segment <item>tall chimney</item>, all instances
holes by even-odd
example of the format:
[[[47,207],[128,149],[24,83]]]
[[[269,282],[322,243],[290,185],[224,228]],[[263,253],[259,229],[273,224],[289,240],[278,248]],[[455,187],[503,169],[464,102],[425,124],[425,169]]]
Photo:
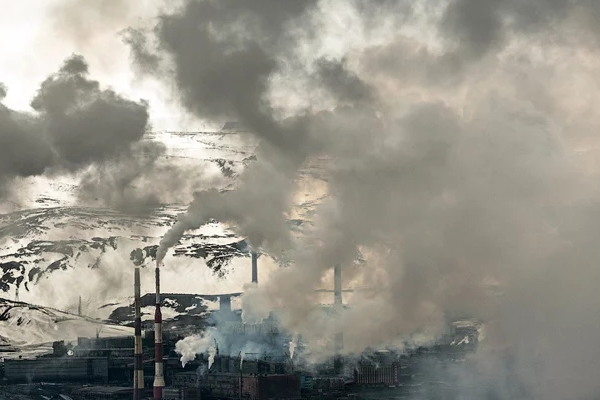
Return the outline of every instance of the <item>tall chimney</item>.
[[[231,296],[229,295],[225,295],[225,294],[219,296],[220,307],[220,311],[225,312],[231,312]]]
[[[341,265],[337,264],[334,268],[334,305],[337,310],[341,309],[342,303],[342,292],[341,269]]]
[[[255,250],[251,252],[252,264],[252,281],[253,283],[257,283],[258,281],[258,270],[257,263],[258,255]]]
[[[162,321],[160,295],[160,271],[158,265],[155,270],[156,292],[155,323],[155,375],[153,385],[153,400],[162,400],[162,394],[165,383],[163,373],[162,336]]]
[[[81,296],[79,296],[78,309],[78,315],[81,316],[82,316],[82,300]]]
[[[343,333],[341,329],[341,315],[343,306],[342,299],[341,265],[338,264],[334,266],[334,308],[336,315],[336,333],[334,339],[334,350],[335,354],[334,361],[334,369],[339,373],[341,369],[341,357],[340,355],[343,348]]]
[[[134,298],[135,320],[134,326],[135,332],[134,371],[134,385],[133,400],[141,400],[144,386],[144,380],[142,358],[141,322],[141,304],[140,269],[135,267],[134,282]]]

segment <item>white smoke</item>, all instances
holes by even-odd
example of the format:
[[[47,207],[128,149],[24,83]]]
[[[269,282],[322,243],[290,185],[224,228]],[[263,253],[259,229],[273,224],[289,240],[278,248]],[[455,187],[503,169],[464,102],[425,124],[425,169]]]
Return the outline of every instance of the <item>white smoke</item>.
[[[293,359],[297,343],[296,344],[297,338],[295,337],[293,337],[291,341],[289,343],[289,353],[290,359]]]
[[[189,362],[193,361],[197,355],[208,351],[209,355],[209,369],[214,359],[214,355],[217,351],[211,346],[212,338],[209,331],[207,335],[193,335],[185,338],[177,342],[175,348],[176,352],[181,355],[180,361],[181,361],[183,368]],[[212,356],[211,353],[211,348],[212,350]]]
[[[208,350],[208,367],[209,371],[214,362],[217,351],[216,346],[210,346]]]

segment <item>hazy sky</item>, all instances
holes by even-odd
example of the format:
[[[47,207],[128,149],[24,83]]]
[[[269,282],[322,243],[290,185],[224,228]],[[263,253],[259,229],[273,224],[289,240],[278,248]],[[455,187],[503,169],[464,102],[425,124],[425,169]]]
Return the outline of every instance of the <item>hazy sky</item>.
[[[144,99],[150,102],[151,121],[155,129],[195,129],[198,122],[183,121],[182,110],[167,99],[169,92],[155,81],[148,79],[142,81],[136,79],[132,70],[127,46],[122,42],[121,31],[129,26],[144,26],[153,22],[153,16],[159,11],[158,0],[146,0],[133,2],[121,1],[104,1],[112,7],[80,7],[81,11],[67,15],[62,11],[67,7],[75,7],[86,2],[79,0],[25,0],[17,2],[5,2],[0,13],[0,81],[8,87],[8,94],[3,103],[12,109],[31,110],[29,104],[41,82],[58,68],[66,57],[73,53],[81,54],[89,64],[91,77],[131,99]]]

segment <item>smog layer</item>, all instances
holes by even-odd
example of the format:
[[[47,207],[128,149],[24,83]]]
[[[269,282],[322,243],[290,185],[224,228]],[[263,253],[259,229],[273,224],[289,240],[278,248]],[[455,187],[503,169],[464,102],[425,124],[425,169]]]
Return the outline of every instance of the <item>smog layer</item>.
[[[176,3],[151,2],[154,16],[128,5],[120,17],[91,2],[73,1],[57,2],[48,19],[73,23],[56,25],[59,37],[77,42],[82,55],[65,54],[64,62],[41,82],[26,112],[0,104],[0,195],[19,210],[24,182],[35,175],[50,180],[73,178],[78,205],[107,208],[140,219],[189,198],[187,210],[167,219],[169,228],[148,235],[156,253],[148,259],[168,273],[173,252],[191,232],[219,223],[239,239],[282,264],[262,275],[259,285],[245,285],[241,311],[246,322],[259,322],[275,311],[283,327],[319,350],[321,339],[343,329],[345,354],[356,354],[368,348],[411,346],[439,336],[448,315],[470,316],[485,322],[478,354],[478,382],[493,389],[495,398],[512,398],[498,383],[514,372],[532,399],[592,398],[598,394],[600,310],[596,283],[600,277],[598,245],[600,211],[597,156],[599,39],[600,4],[590,0],[440,0],[428,1],[182,0]],[[91,15],[123,42],[128,48],[133,79],[150,82],[188,119],[212,125],[234,120],[247,131],[238,141],[259,143],[237,171],[216,177],[206,166],[193,168],[168,155],[168,145],[144,134],[151,129],[152,102],[131,99],[92,78],[86,57],[101,58],[93,40],[70,30]],[[349,306],[335,322],[323,313],[315,289],[332,286],[334,265],[341,265],[343,287],[361,288],[344,297]],[[185,343],[188,352],[204,352],[210,340],[190,338]],[[289,227],[294,220],[304,220],[301,234]],[[468,382],[473,376],[456,371],[456,379]],[[306,197],[320,200],[306,212]],[[132,262],[121,258],[118,265],[131,270]],[[7,85],[0,90],[2,99],[14,90]],[[192,276],[178,274],[182,284]]]

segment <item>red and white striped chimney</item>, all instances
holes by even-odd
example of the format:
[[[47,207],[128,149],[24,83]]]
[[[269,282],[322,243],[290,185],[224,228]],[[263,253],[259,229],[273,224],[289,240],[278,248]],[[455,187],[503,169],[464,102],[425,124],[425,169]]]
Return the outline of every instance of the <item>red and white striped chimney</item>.
[[[134,400],[141,400],[144,386],[144,380],[142,358],[141,322],[141,307],[140,303],[141,301],[140,272],[140,268],[135,268],[134,281],[134,298],[135,320],[134,327],[135,325],[135,340],[134,363],[134,391],[133,396]]]
[[[162,337],[162,320],[160,294],[160,272],[158,264],[155,271],[156,289],[155,325],[155,375],[153,385],[153,400],[162,400],[162,394],[165,383],[163,373],[163,357],[162,350],[163,352]]]

